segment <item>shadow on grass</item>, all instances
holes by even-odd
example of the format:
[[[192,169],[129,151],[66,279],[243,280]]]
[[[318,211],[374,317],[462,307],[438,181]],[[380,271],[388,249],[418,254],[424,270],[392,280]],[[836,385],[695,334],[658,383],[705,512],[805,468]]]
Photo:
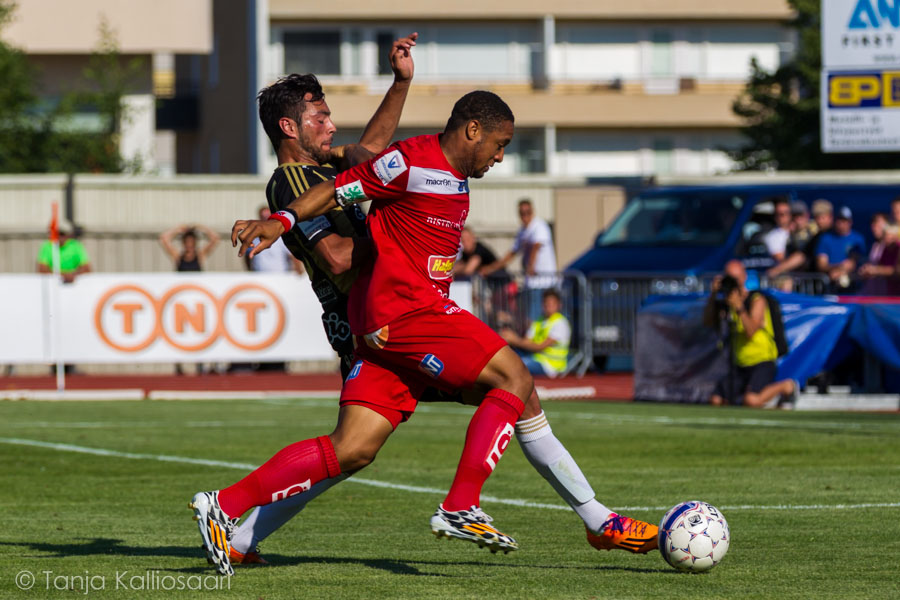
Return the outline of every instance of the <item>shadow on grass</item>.
[[[674,572],[667,568],[646,568],[610,565],[576,566],[491,562],[463,560],[413,560],[332,556],[292,556],[266,553],[265,558],[272,567],[320,564],[337,565],[357,565],[401,575],[448,578],[471,577],[470,573],[457,575],[422,571],[420,567],[490,567],[510,569],[569,570],[649,573]],[[123,540],[108,538],[85,539],[84,543],[70,543],[56,544],[44,542],[0,542],[0,546],[26,548],[43,554],[31,556],[22,555],[22,558],[64,558],[78,556],[112,555],[134,557],[173,557],[204,561],[204,565],[179,568],[160,568],[156,570],[187,573],[207,572],[211,567],[205,564],[205,554],[202,549],[183,546],[136,546],[124,544]],[[243,569],[266,568],[261,565],[239,567]]]

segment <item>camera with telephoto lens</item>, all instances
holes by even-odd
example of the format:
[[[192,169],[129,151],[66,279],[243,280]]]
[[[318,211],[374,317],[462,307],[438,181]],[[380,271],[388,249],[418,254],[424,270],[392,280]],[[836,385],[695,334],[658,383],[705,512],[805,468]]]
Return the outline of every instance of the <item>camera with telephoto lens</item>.
[[[729,306],[727,302],[728,297],[735,291],[740,289],[740,284],[737,279],[730,275],[725,275],[720,281],[718,290],[715,297],[716,307],[717,311],[721,314],[727,313]]]

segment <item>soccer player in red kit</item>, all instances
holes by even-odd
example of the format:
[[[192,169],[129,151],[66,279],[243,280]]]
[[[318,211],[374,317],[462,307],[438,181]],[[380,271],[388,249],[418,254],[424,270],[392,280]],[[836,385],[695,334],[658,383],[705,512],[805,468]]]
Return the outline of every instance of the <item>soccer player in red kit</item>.
[[[349,317],[358,346],[358,360],[348,376],[342,392],[338,426],[332,434],[290,445],[240,482],[220,491],[198,493],[193,502],[207,549],[221,571],[229,566],[227,540],[233,521],[247,509],[298,494],[323,479],[358,470],[368,464],[395,427],[410,416],[423,389],[430,385],[449,390],[480,387],[488,391],[468,427],[462,458],[449,493],[430,521],[434,533],[464,539],[505,551],[517,549],[515,540],[493,528],[479,506],[480,490],[510,442],[525,399],[533,392],[533,381],[521,361],[490,328],[447,298],[451,270],[468,209],[467,177],[480,177],[499,160],[513,135],[513,114],[500,98],[488,92],[472,92],[458,102],[442,136],[421,136],[396,144],[371,161],[344,172],[335,182],[316,185],[267,222],[236,222],[231,240],[242,240],[241,255],[255,237],[261,238],[253,253],[262,250],[297,221],[308,220],[338,205],[370,199],[374,200],[368,223],[375,250],[375,259],[359,276],[351,290]]]

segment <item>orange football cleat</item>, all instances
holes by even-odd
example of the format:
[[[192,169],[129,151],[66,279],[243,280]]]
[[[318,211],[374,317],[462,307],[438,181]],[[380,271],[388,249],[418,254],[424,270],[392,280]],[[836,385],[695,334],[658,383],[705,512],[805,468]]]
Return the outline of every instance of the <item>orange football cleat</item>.
[[[269,563],[262,558],[258,553],[258,549],[244,553],[238,552],[233,546],[229,548],[230,559],[233,564],[250,565],[250,564],[259,565],[268,565]]]
[[[587,530],[587,539],[591,546],[598,550],[611,550],[618,549],[630,552],[643,554],[658,548],[657,536],[658,532],[658,527],[649,523],[612,513],[604,524],[599,535]]]

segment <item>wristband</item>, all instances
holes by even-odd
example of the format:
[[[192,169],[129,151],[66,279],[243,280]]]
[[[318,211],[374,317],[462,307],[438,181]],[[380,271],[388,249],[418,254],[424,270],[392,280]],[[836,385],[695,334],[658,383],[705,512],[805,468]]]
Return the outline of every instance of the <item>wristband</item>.
[[[291,210],[283,210],[271,214],[268,220],[276,220],[282,224],[286,233],[291,230],[296,222],[296,213]]]

